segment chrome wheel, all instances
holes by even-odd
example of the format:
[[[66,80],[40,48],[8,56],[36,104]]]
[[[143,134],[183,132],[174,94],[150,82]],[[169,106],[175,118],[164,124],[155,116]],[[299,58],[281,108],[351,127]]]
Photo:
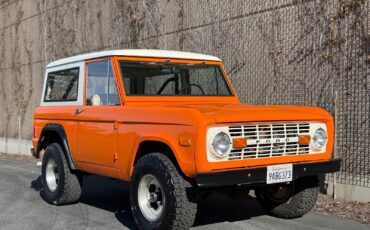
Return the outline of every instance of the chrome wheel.
[[[50,192],[54,192],[57,189],[59,181],[59,172],[58,167],[56,163],[53,159],[50,158],[47,163],[46,168],[45,174],[47,186],[50,191]]]
[[[151,174],[147,174],[141,178],[138,188],[138,202],[141,212],[147,220],[151,221],[155,221],[159,219],[163,211],[164,197],[163,190],[157,178]]]

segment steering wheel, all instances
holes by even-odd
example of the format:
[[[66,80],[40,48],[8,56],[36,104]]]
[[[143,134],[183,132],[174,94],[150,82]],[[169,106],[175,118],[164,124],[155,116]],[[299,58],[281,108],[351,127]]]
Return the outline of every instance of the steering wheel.
[[[205,93],[203,89],[200,85],[196,84],[189,84],[185,86],[178,92],[181,94],[182,94],[184,90],[191,88],[193,86],[199,89],[202,93],[202,95],[205,95]]]

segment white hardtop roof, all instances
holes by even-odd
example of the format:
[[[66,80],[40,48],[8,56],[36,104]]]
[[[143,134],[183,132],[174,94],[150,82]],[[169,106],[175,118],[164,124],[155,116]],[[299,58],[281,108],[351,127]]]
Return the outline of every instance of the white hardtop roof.
[[[178,51],[161,50],[139,49],[127,49],[123,50],[113,50],[97,52],[79,55],[74,56],[62,59],[52,62],[47,65],[47,68],[58,66],[71,63],[92,59],[105,57],[112,56],[122,56],[145,57],[150,57],[167,58],[188,59],[197,60],[220,61],[220,59],[214,56],[207,55],[195,53]]]

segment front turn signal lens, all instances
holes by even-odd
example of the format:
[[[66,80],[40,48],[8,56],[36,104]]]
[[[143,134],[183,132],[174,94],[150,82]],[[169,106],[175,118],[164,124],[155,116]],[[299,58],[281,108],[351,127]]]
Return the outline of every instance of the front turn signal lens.
[[[232,142],[233,142],[233,148],[238,149],[245,148],[247,145],[247,138],[234,138]]]
[[[310,143],[311,139],[310,135],[300,135],[299,138],[299,144],[304,145],[308,145]]]
[[[192,141],[191,138],[183,137],[181,137],[179,141],[179,144],[182,146],[190,146],[192,145]]]

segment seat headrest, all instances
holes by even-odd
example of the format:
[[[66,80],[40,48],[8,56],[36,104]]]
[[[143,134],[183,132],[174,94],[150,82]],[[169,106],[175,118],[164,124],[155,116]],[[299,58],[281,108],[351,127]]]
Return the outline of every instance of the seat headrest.
[[[101,97],[99,95],[96,95],[92,96],[91,100],[91,104],[94,106],[98,106],[102,105],[101,101]]]

